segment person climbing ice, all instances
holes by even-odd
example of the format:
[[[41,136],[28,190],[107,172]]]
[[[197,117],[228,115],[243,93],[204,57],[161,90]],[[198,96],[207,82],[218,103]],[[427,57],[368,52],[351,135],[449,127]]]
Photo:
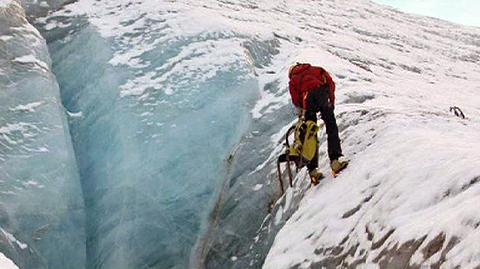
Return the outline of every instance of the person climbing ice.
[[[319,111],[326,128],[328,148],[328,154],[333,175],[335,175],[347,167],[348,161],[343,157],[336,119],[334,114],[335,96],[335,84],[331,76],[324,68],[305,63],[297,63],[290,67],[288,75],[289,77],[289,90],[293,104],[300,119],[308,124],[311,120],[316,126],[317,120],[317,114]],[[318,170],[318,143],[316,143],[316,148],[313,158],[308,162],[307,166],[311,180],[314,185],[318,184],[319,180],[323,178],[323,174]]]

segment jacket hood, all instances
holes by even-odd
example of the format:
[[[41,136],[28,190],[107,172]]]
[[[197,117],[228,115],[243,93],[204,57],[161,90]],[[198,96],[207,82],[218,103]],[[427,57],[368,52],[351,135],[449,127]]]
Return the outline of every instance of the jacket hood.
[[[301,63],[303,64],[298,64],[294,65],[289,73],[289,78],[291,78],[295,75],[299,74],[303,72],[307,69],[311,67],[311,64],[305,63]]]

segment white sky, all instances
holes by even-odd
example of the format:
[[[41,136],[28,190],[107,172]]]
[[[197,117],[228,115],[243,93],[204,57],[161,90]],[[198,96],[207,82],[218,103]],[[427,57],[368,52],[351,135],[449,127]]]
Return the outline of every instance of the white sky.
[[[373,0],[379,3],[389,5],[406,12],[426,15],[443,19],[466,25],[480,26],[480,0]]]

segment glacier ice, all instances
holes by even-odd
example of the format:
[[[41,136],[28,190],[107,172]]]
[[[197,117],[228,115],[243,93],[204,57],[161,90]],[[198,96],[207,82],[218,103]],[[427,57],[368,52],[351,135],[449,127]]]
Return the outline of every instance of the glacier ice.
[[[48,13],[59,9],[65,5],[73,2],[76,0],[14,0],[19,2],[22,6],[25,11],[27,19],[32,21],[38,18],[45,17]]]
[[[65,266],[72,268],[83,268],[85,263],[84,225],[83,202],[77,169],[63,108],[60,102],[59,89],[55,79],[49,68],[50,60],[45,41],[37,30],[26,21],[24,12],[17,1],[12,1],[4,7],[0,7],[0,105],[0,216],[0,251],[15,262],[20,268],[61,268]]]
[[[125,16],[118,26],[118,33],[107,32],[93,21],[95,14],[81,14],[67,18],[58,15],[45,21],[46,25],[60,23],[68,27],[44,27],[52,55],[53,69],[61,89],[63,103],[68,111],[79,116],[69,118],[70,130],[84,192],[87,221],[87,268],[184,268],[188,266],[190,251],[196,241],[216,188],[223,178],[223,161],[249,125],[249,112],[258,93],[258,86],[242,37],[229,33],[215,32],[184,34],[165,22],[170,13],[169,5],[163,14],[157,9],[151,14],[142,16],[134,13],[149,3],[130,6],[124,2],[125,9],[117,14],[103,14],[105,21]],[[95,3],[100,13],[114,7],[112,3]]]
[[[304,181],[305,173],[300,171],[297,184],[278,201],[274,159],[282,149],[283,132],[294,119],[289,106],[287,66],[296,61],[307,61],[325,66],[335,77],[338,84],[338,116],[347,154],[360,156],[384,134],[390,135],[400,126],[415,124],[420,129],[433,118],[435,123],[427,126],[457,126],[445,111],[455,101],[475,116],[478,103],[473,97],[478,91],[479,32],[423,17],[405,14],[361,0],[344,5],[342,1],[319,1],[314,9],[307,2],[237,1],[105,1],[81,0],[61,8],[69,0],[24,1],[24,5],[49,45],[53,70],[61,89],[61,100],[66,109],[61,109],[55,81],[49,70],[50,60],[43,43],[25,49],[30,52],[13,54],[19,44],[11,34],[0,35],[0,48],[5,44],[16,46],[0,56],[17,69],[0,71],[0,83],[7,85],[18,80],[28,85],[47,85],[51,93],[37,92],[38,98],[18,83],[1,100],[9,105],[2,112],[2,144],[15,151],[33,150],[30,156],[41,157],[42,167],[37,159],[20,167],[34,167],[35,175],[60,167],[65,183],[60,185],[47,181],[38,187],[39,180],[22,180],[39,198],[52,189],[56,206],[73,205],[72,215],[62,216],[63,220],[81,219],[83,211],[87,219],[63,226],[65,230],[78,229],[70,234],[81,241],[76,247],[87,250],[69,262],[69,268],[129,269],[134,268],[189,268],[238,268],[260,268],[269,252],[266,266],[306,266],[318,257],[312,256],[303,264],[302,242],[312,242],[323,230],[311,234],[306,227],[300,233],[301,242],[292,240],[290,224],[299,218],[312,227],[324,220],[313,217],[316,213],[330,216],[335,208],[317,197]],[[1,222],[0,243],[0,251],[22,268],[28,265],[44,268],[65,252],[47,253],[54,249],[49,240],[34,241],[28,236],[46,233],[48,226],[24,227],[33,223],[29,218],[20,222]],[[320,190],[334,201],[338,192],[327,191],[337,188],[362,191],[345,185],[356,183],[354,177],[341,184],[324,184]],[[34,173],[1,163],[0,172]],[[341,210],[354,208],[358,199],[347,200],[354,204],[342,203]],[[13,89],[25,91],[12,101]],[[341,240],[342,230],[327,237]],[[27,208],[38,210],[28,201],[21,201]],[[58,198],[60,193],[67,194],[73,201]],[[45,17],[37,17],[52,9],[56,11]],[[414,132],[409,137],[427,141]],[[8,195],[1,202],[16,202]],[[25,161],[10,154],[8,160]],[[466,213],[467,224],[476,219]],[[83,194],[73,182],[81,182]],[[321,167],[328,167],[327,160],[321,160]],[[30,80],[20,80],[26,71]],[[68,127],[64,124],[64,113],[68,118]],[[470,122],[460,129],[470,129]],[[376,226],[372,229],[380,233],[382,229]],[[74,156],[68,139],[73,142]]]

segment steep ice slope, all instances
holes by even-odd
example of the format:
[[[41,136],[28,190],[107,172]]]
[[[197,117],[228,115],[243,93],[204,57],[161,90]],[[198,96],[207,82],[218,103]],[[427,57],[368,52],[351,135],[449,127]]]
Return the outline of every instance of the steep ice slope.
[[[452,146],[460,142],[443,130],[457,128],[456,132],[471,141],[478,130],[478,89],[479,31],[436,20],[402,14],[365,1],[236,1],[97,1],[83,0],[38,22],[50,42],[55,71],[62,87],[62,99],[70,112],[70,125],[86,198],[88,231],[88,268],[187,268],[185,260],[197,236],[202,218],[222,173],[221,161],[248,126],[249,130],[226,161],[225,181],[218,196],[205,236],[198,240],[191,266],[214,268],[260,268],[278,230],[299,206],[302,213],[306,200],[300,202],[305,193],[312,196],[331,185],[342,191],[346,189],[330,180],[324,181],[324,189],[307,190],[301,173],[299,184],[273,208],[268,208],[276,197],[277,187],[272,163],[280,150],[281,132],[293,119],[289,106],[286,73],[289,64],[299,59],[321,64],[331,71],[339,85],[337,111],[346,153],[354,159],[350,171],[367,171],[354,166],[365,165],[373,170],[372,164],[364,162],[369,153],[376,156],[375,145],[392,146],[401,129],[405,134],[405,140],[425,142],[425,133],[431,133]],[[318,255],[302,252],[303,243],[321,244],[313,239],[289,245],[291,259],[282,254],[286,243],[282,231],[265,266],[294,267],[305,258],[315,264],[327,257],[319,246]],[[454,103],[461,106],[470,118],[461,123],[446,110]],[[245,115],[259,85],[262,97],[252,111],[253,121],[249,124]],[[410,154],[425,158],[427,163],[438,162],[436,158],[418,151]],[[368,226],[371,239],[381,236],[381,228]],[[398,151],[409,152],[413,144],[394,143]],[[344,184],[355,181],[347,173],[342,175]],[[326,238],[344,235],[327,229]],[[431,144],[418,150],[436,150],[440,146]],[[419,168],[406,165],[403,175]],[[397,172],[398,167],[392,166],[383,173]],[[459,158],[470,151],[466,149],[453,156]],[[355,202],[341,205],[356,210]],[[348,250],[336,249],[338,256]],[[319,200],[320,205],[334,202]],[[384,183],[376,173],[376,182]],[[345,240],[355,246],[355,239]],[[363,260],[361,255],[350,260]],[[477,162],[474,155],[469,163]]]
[[[367,3],[359,3],[352,8],[345,22],[338,17],[324,16],[326,29],[333,21],[335,36],[323,37],[321,43],[329,43],[331,56],[317,50],[306,51],[298,58],[325,64],[332,70],[340,83],[337,110],[345,154],[351,158],[352,165],[337,179],[328,178],[316,188],[305,190],[305,185],[299,184],[293,192],[303,197],[295,213],[281,216],[285,212],[290,213],[291,197],[286,196],[287,201],[280,201],[270,223],[264,225],[270,229],[286,220],[286,224],[277,235],[263,268],[290,268],[355,267],[360,264],[375,264],[383,268],[398,268],[428,266],[448,268],[473,268],[480,265],[478,204],[480,200],[480,156],[480,108],[479,86],[480,76],[480,30],[447,24],[441,21],[395,13]],[[451,105],[460,105],[467,115],[467,120],[461,120],[447,111]],[[342,5],[332,5],[332,11],[340,15]],[[322,162],[324,170],[328,170],[327,162]],[[298,180],[304,180],[305,174],[300,174]],[[353,78],[353,74],[358,74],[361,79]]]
[[[18,1],[2,1],[0,5],[0,182],[0,252],[13,261],[19,268],[82,268],[85,263],[85,242],[83,204],[79,180],[63,109],[60,103],[58,87],[55,78],[50,70],[50,60],[45,41],[37,30],[26,21],[25,14]],[[5,262],[1,266],[13,266]]]
[[[289,219],[289,224],[279,235],[267,261],[267,268],[293,268],[307,259],[304,266],[334,265],[345,259],[350,263],[367,261],[381,263],[409,246],[405,242],[427,236],[411,263],[434,262],[441,258],[441,253],[454,238],[467,238],[465,231],[475,236],[477,219],[468,203],[478,202],[470,192],[478,190],[479,163],[478,154],[479,109],[480,33],[479,29],[459,26],[435,19],[405,14],[365,1],[324,1],[316,2],[291,1],[278,3],[251,3],[242,7],[240,3],[204,4],[209,8],[228,14],[226,21],[237,20],[253,29],[261,31],[266,24],[278,42],[278,53],[267,68],[257,70],[263,96],[253,111],[252,135],[245,137],[231,162],[224,187],[212,216],[208,233],[199,244],[194,258],[197,265],[209,268],[260,268],[277,230]],[[274,199],[277,186],[274,161],[281,149],[282,136],[293,117],[284,114],[289,110],[286,73],[289,64],[296,61],[307,61],[323,65],[332,72],[338,84],[337,112],[345,153],[353,160],[350,169],[335,181],[330,178],[314,190],[306,190],[303,171],[299,177],[300,185],[279,202],[270,216],[268,204]],[[423,209],[431,215],[446,204],[458,201],[465,204],[464,218],[455,218],[434,230],[427,222],[421,222]],[[438,235],[443,227],[456,227],[451,230],[445,228],[445,244],[430,244],[424,260],[419,253]],[[461,120],[447,111],[451,105],[460,105],[466,112],[469,119]],[[347,254],[356,243],[362,243],[355,258],[346,259]],[[361,240],[365,236],[376,242],[371,253],[369,240]],[[322,160],[321,167],[328,172],[327,160]],[[450,251],[452,256],[463,248],[459,243],[458,248]],[[390,241],[379,243],[386,233]],[[457,207],[443,213],[459,212]],[[298,214],[290,218],[299,205]],[[298,204],[305,192],[307,197]],[[398,220],[402,216],[412,220]],[[400,258],[408,260],[409,254]],[[278,134],[271,132],[282,129]],[[345,239],[342,246],[336,248]]]
[[[431,86],[421,80],[404,79],[396,81],[378,79],[376,86],[391,90],[384,95],[389,99],[380,100],[376,94],[360,96],[351,94],[337,109],[346,153],[352,160],[350,167],[337,179],[328,178],[315,189],[305,190],[305,184],[297,186],[279,204],[279,209],[271,216],[274,220],[266,226],[270,229],[287,222],[278,235],[265,263],[265,268],[290,268],[355,267],[359,264],[377,264],[384,268],[404,268],[408,265],[438,266],[443,263],[445,268],[452,268],[458,265],[462,268],[469,268],[479,264],[477,246],[471,243],[478,241],[478,217],[475,212],[479,194],[479,143],[478,98],[475,93],[478,77],[473,73],[467,78],[472,81],[456,82],[456,92],[450,94],[451,82],[448,77]],[[471,116],[466,120],[461,120],[448,113],[448,102],[461,103]],[[292,203],[300,208],[292,215],[291,194],[297,202],[304,192],[305,196],[300,203]],[[412,100],[409,88],[429,98]],[[396,89],[408,90],[408,95],[402,97]],[[345,90],[359,90],[346,86]],[[354,103],[366,101],[361,106]],[[328,171],[328,166],[324,162],[324,169]]]

